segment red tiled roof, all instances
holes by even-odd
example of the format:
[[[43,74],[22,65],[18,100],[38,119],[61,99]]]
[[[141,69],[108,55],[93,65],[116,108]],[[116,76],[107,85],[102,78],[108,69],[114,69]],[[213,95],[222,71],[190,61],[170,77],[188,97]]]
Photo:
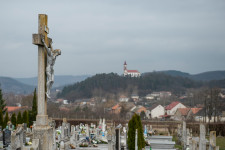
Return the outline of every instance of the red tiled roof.
[[[187,115],[191,108],[178,108],[177,112],[178,110],[180,112],[182,116],[186,116]]]
[[[60,111],[70,111],[70,109],[65,107],[61,107],[60,109],[59,107]]]
[[[117,105],[113,106],[112,109],[114,110],[120,107],[118,103]]]
[[[130,72],[136,73],[140,73],[136,70],[127,70],[127,72],[132,73]]]
[[[167,106],[166,107],[165,109],[167,110],[171,110],[173,108],[178,104],[181,102],[177,101],[174,101],[176,102],[173,102]]]
[[[57,99],[58,102],[63,102],[63,99]]]
[[[191,108],[191,109],[193,113],[194,114],[198,113],[202,108]]]
[[[22,108],[23,107],[13,106],[6,106],[6,107],[8,111],[9,112],[13,112]]]

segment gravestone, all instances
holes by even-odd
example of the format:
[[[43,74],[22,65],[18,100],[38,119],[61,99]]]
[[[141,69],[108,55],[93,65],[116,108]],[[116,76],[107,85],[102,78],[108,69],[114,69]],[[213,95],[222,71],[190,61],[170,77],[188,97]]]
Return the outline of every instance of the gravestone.
[[[3,141],[0,141],[0,149],[3,149],[4,145],[3,146]]]
[[[26,132],[27,128],[27,123],[23,123],[24,129]]]
[[[3,149],[3,133],[1,129],[1,125],[0,127],[0,149]]]
[[[192,137],[190,137],[189,140],[189,149],[192,150]]]
[[[102,130],[104,133],[106,129],[105,118],[103,118],[102,126]]]
[[[70,136],[70,130],[71,126],[70,128],[70,123],[68,123],[66,124],[67,130],[67,136],[71,137]]]
[[[71,134],[72,136],[75,132],[75,126],[73,124],[71,127]]]
[[[192,140],[192,149],[190,150],[196,150],[197,148],[197,144],[195,140]]]
[[[11,143],[11,131],[9,129],[5,129],[3,132],[3,144],[7,146]]]
[[[121,148],[120,134],[120,130],[122,127],[122,126],[120,123],[116,128],[116,150],[120,150]]]
[[[64,140],[65,136],[65,133],[64,126],[61,126],[61,135],[60,139],[63,140]]]
[[[3,141],[3,133],[1,129],[0,132],[0,141]]]
[[[210,145],[215,146],[216,146],[216,131],[211,131],[210,134]]]
[[[210,150],[216,150],[216,131],[211,131],[210,134],[210,146],[209,144]]]
[[[206,139],[205,138],[206,134],[205,125],[204,124],[200,124],[200,133],[199,146],[199,150],[206,150]]]
[[[182,141],[184,149],[186,149],[187,141],[187,136],[186,127],[186,123],[187,122],[183,121],[183,125],[182,136]]]
[[[135,150],[138,150],[138,129],[136,129],[135,134]]]
[[[112,132],[112,128],[110,127],[107,131],[108,135],[107,133],[108,146],[108,150],[113,150],[113,146],[112,135],[113,137]]]
[[[20,124],[18,125],[16,130],[12,132],[11,137],[11,149],[14,150],[21,149],[24,144],[23,141],[24,131],[23,126],[24,125]]]
[[[7,125],[9,130],[13,131],[11,130],[13,130],[13,123],[12,125],[11,121],[8,121]]]
[[[189,146],[189,142],[190,134],[189,128],[187,128],[187,133],[186,131],[187,135],[186,138],[187,136],[186,141],[186,145]]]

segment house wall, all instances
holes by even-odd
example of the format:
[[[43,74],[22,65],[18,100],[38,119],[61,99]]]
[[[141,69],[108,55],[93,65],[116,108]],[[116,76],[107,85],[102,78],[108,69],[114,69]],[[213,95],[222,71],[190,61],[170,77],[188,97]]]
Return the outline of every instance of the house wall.
[[[159,118],[160,116],[165,114],[165,111],[163,106],[159,105],[151,111],[151,118]]]
[[[178,108],[185,108],[187,107],[182,104],[183,103],[178,103],[177,105],[170,110],[167,110],[167,114],[170,115],[174,115]]]

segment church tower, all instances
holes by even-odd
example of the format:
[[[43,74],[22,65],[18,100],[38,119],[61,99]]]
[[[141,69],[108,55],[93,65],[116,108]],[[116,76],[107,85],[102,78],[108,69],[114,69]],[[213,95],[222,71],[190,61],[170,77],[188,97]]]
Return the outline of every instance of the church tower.
[[[127,74],[127,65],[125,60],[124,65],[124,76],[128,75]]]

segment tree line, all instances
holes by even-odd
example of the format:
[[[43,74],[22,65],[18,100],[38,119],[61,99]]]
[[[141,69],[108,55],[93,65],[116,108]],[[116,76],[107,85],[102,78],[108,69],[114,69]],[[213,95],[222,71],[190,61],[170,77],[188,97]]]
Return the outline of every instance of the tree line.
[[[36,119],[37,111],[37,100],[36,89],[34,90],[33,99],[32,109],[30,110],[26,110],[22,112],[19,111],[17,115],[14,112],[10,117],[9,115],[6,107],[5,100],[3,98],[2,94],[2,90],[0,87],[0,127],[1,125],[3,129],[6,128],[8,121],[12,121],[11,122],[15,127],[19,124],[26,123],[28,127],[33,125],[33,121],[37,120]]]

